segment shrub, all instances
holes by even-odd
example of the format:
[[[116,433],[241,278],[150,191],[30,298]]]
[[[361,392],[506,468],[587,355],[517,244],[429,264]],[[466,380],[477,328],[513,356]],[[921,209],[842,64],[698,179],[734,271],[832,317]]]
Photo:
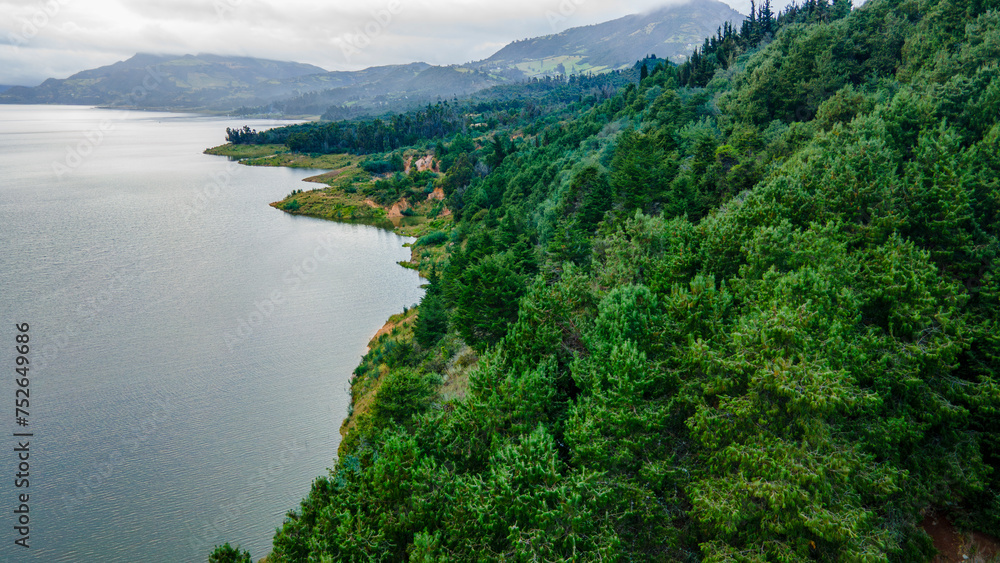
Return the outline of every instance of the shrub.
[[[240,551],[238,547],[233,547],[228,542],[221,546],[217,546],[209,557],[209,563],[252,563],[252,559],[249,551]]]
[[[385,160],[371,160],[361,163],[362,169],[371,174],[384,174],[393,171],[393,164]]]
[[[435,374],[423,374],[408,368],[397,368],[389,372],[385,378],[374,400],[371,413],[377,423],[384,425],[390,421],[400,424],[407,424],[414,416],[425,412],[430,405],[430,401],[436,392],[436,387],[439,382]]]
[[[435,231],[419,238],[414,244],[414,247],[423,246],[434,246],[446,243],[449,237],[445,232],[439,231]]]

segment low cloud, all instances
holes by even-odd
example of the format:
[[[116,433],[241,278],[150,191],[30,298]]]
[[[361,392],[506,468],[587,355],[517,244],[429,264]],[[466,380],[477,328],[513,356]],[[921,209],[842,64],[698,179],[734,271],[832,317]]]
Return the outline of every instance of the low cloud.
[[[557,32],[575,26],[588,25],[681,2],[657,0],[622,2],[615,0],[508,0],[501,2],[478,0],[367,0],[333,5],[309,0],[119,0],[40,0],[27,4],[20,1],[0,0],[0,84],[37,84],[48,77],[65,78],[76,72],[126,59],[138,52],[185,54],[210,53],[296,61],[313,64],[329,70],[354,70],[370,66],[421,61],[433,64],[458,64],[487,57],[510,41]],[[368,38],[366,45],[345,58],[343,43],[357,38],[360,32]]]

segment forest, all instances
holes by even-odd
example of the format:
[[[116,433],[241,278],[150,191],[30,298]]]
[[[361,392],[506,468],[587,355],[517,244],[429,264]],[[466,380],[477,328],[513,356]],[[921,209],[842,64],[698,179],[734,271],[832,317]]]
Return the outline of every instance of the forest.
[[[551,116],[561,112],[570,115],[579,109],[566,109],[571,103],[586,100],[594,102],[608,98],[619,88],[637,80],[639,69],[624,72],[618,71],[604,74],[549,77],[514,84],[495,86],[479,93],[471,100],[444,100],[413,111],[372,119],[358,118],[350,120],[337,118],[354,114],[351,109],[338,106],[331,107],[323,115],[324,121],[282,127],[259,132],[246,126],[241,129],[227,128],[227,142],[239,145],[286,144],[291,150],[307,153],[340,153],[369,154],[395,150],[429,140],[438,140],[477,128],[493,130],[531,122],[543,114]],[[648,67],[667,62],[652,55],[641,62]]]
[[[775,14],[766,2],[739,29],[723,28],[682,65],[640,61],[627,84],[581,91],[559,103],[498,102],[479,109],[460,101],[386,118],[296,126],[252,135],[302,151],[364,153],[385,161],[408,146],[424,146],[443,162],[440,171],[420,179],[443,189],[453,222],[414,243],[435,250],[421,267],[430,280],[420,306],[401,315],[397,330],[381,336],[352,375],[353,406],[333,470],[318,478],[276,532],[268,563],[318,561],[438,561],[931,562],[936,550],[921,521],[938,514],[962,530],[1000,534],[1000,0],[871,0],[853,9],[848,1],[811,0]],[[209,561],[250,561],[250,555],[226,543]]]

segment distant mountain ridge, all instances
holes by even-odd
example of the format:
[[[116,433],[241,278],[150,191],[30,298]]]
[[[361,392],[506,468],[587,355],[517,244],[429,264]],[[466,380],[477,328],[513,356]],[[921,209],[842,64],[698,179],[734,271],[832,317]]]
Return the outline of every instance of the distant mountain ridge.
[[[0,103],[49,104],[84,104],[166,110],[319,115],[331,108],[352,108],[352,112],[377,113],[400,109],[445,98],[468,95],[493,86],[537,77],[628,69],[648,54],[680,59],[728,20],[737,25],[744,17],[718,0],[699,0],[687,4],[667,7],[645,14],[628,16],[600,24],[574,28],[555,34],[511,43],[486,60],[459,65],[435,66],[420,62],[374,67],[358,71],[329,71],[313,65],[254,58],[206,54],[175,56],[140,53],[124,61],[74,74],[66,79],[49,79],[36,87],[0,87]]]
[[[194,73],[212,70],[217,72],[223,69],[234,77],[242,79],[253,78],[258,80],[262,78],[284,80],[312,74],[327,73],[325,69],[317,66],[301,63],[276,61],[247,57],[229,57],[209,54],[185,55],[180,57],[140,53],[125,61],[121,61],[110,65],[80,72],[68,78],[82,80],[108,77],[113,76],[116,72],[138,70],[154,65],[173,66],[180,68],[186,67],[188,76]]]
[[[66,79],[49,79],[36,87],[15,86],[0,94],[0,103],[51,104],[87,104],[169,110],[231,111],[243,107],[264,107],[289,98],[303,98],[299,105],[304,113],[320,114],[333,105],[360,103],[377,110],[390,100],[414,96],[423,99],[468,94],[498,84],[504,80],[458,66],[440,67],[421,62],[399,65],[372,67],[358,71],[329,71],[312,65],[244,57],[227,57],[208,54],[176,56],[154,55],[140,53],[125,61],[77,73]]]
[[[49,79],[36,87],[13,87],[0,94],[0,103],[69,103],[168,109],[188,109],[219,108],[236,105],[265,96],[274,96],[292,92],[296,82],[307,76],[326,74],[325,69],[307,64],[242,57],[226,57],[207,54],[176,56],[139,53],[125,61],[80,72],[62,80]]]

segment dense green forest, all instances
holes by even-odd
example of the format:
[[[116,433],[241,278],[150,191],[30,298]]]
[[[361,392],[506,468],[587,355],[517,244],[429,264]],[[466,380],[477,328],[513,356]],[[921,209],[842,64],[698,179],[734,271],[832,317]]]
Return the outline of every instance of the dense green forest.
[[[407,113],[389,115],[381,118],[365,118],[343,119],[354,114],[349,108],[338,106],[329,108],[323,115],[325,122],[315,122],[283,127],[259,132],[248,127],[227,130],[227,141],[234,144],[286,144],[291,150],[313,153],[328,153],[349,152],[357,154],[368,154],[394,150],[476,129],[491,130],[530,123],[544,115],[551,117],[558,114],[576,115],[583,104],[591,105],[612,96],[617,89],[637,80],[644,64],[647,69],[668,63],[654,55],[643,60],[631,71],[617,71],[595,75],[578,75],[533,79],[514,84],[496,86],[477,93],[473,100],[441,101]]]
[[[741,29],[722,29],[685,65],[643,65],[632,84],[535,112],[496,106],[486,129],[475,129],[442,106],[379,121],[386,132],[380,146],[343,133],[372,126],[372,121],[319,125],[271,133],[313,149],[386,152],[421,142],[446,164],[430,179],[443,190],[454,222],[415,243],[441,250],[426,268],[430,282],[421,304],[379,340],[353,375],[354,405],[334,470],[319,478],[276,533],[268,562],[331,561],[929,561],[936,552],[920,523],[930,512],[945,515],[963,529],[1000,535],[1000,79],[1000,0],[871,0],[853,9],[844,1],[812,0],[776,15],[762,5]],[[235,560],[244,555],[227,545],[212,560]]]

